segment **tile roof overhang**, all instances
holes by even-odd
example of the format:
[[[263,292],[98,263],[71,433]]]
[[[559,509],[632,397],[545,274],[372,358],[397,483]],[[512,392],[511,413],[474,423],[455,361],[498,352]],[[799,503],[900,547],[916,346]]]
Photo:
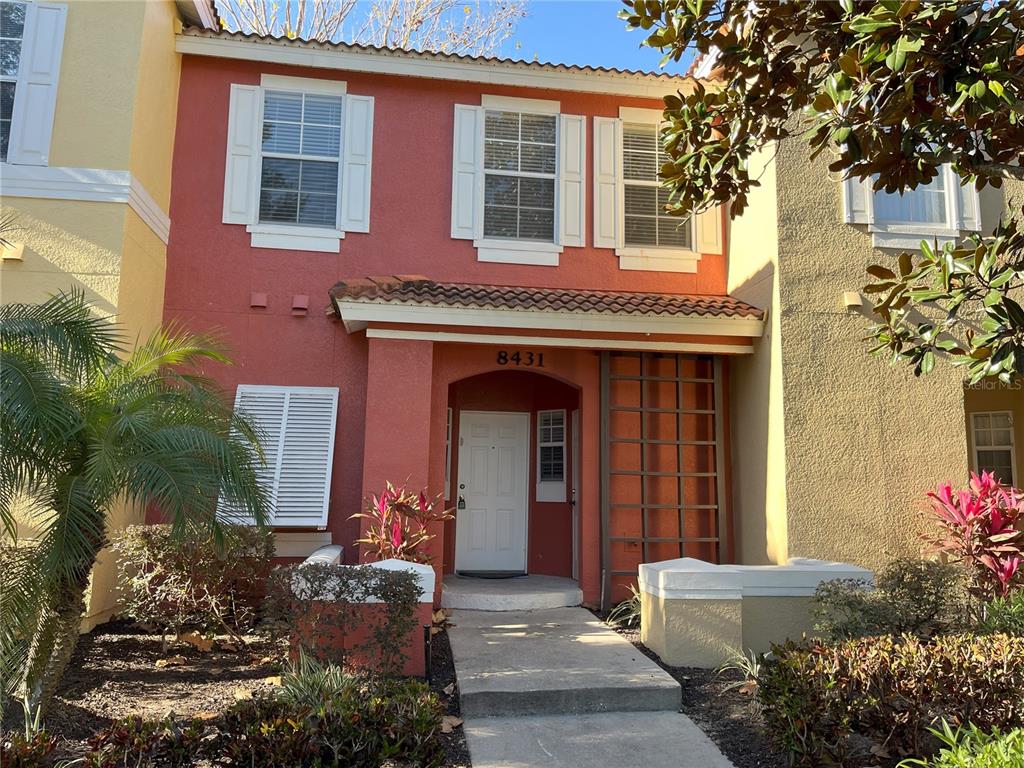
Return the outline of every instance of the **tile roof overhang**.
[[[574,337],[587,342],[573,345],[614,348],[613,337],[644,339],[647,345],[656,345],[659,338],[675,340],[711,336],[737,343],[729,352],[749,352],[751,339],[762,336],[765,314],[759,309],[729,296],[626,292],[582,289],[542,288],[437,282],[422,276],[400,275],[349,279],[338,282],[329,291],[334,312],[341,318],[350,333],[367,329],[369,335],[387,335],[378,328],[421,327],[424,338],[444,339],[444,332],[430,334],[429,329],[445,329],[454,338],[461,329],[476,334],[546,334],[564,338]]]
[[[504,58],[388,48],[339,42],[319,42],[188,26],[177,36],[176,49],[178,53],[350,71],[411,76],[481,83],[654,98],[660,99],[666,94],[681,91],[688,94],[695,80],[691,77],[658,72],[528,61]]]

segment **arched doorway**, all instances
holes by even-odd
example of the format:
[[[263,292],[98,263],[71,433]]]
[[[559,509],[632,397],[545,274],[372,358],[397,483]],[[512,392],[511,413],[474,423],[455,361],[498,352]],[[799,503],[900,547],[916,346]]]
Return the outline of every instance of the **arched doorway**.
[[[550,376],[530,371],[501,370],[470,376],[448,385],[449,435],[446,462],[446,487],[456,518],[445,526],[445,572],[484,576],[528,574],[575,578],[578,561],[579,511],[574,505],[575,481],[579,427],[579,393],[576,388]]]

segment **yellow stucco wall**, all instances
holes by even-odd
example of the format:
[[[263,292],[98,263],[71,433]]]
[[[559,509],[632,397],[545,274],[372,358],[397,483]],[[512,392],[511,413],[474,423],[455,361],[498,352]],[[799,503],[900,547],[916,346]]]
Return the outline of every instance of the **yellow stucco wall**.
[[[742,601],[738,599],[667,599],[641,591],[641,642],[669,665],[714,668],[731,657],[734,651],[741,648],[743,640],[742,615]]]
[[[785,142],[767,165],[747,212],[730,226],[729,291],[770,311],[765,336],[756,343],[754,356],[737,360],[732,367],[734,506],[738,532],[737,560],[744,563],[783,562],[790,556],[845,561],[873,569],[895,556],[917,553],[924,494],[942,480],[963,481],[968,467],[962,374],[943,364],[930,375],[916,379],[908,369],[867,355],[868,310],[849,310],[843,305],[842,292],[858,290],[864,283],[867,264],[895,260],[896,252],[875,252],[866,228],[843,224],[841,183],[829,179],[825,157],[812,163],[802,142]],[[994,226],[1002,208],[1002,193],[987,189],[981,197],[986,229]]]
[[[168,210],[180,59],[174,50],[177,15],[171,0],[137,1],[69,2],[50,158],[51,166],[127,171],[166,214]],[[24,245],[22,260],[0,260],[0,302],[37,302],[58,291],[83,290],[98,312],[118,322],[129,344],[149,335],[162,321],[166,245],[127,203],[7,197],[2,200],[4,211],[13,215],[18,229],[10,238]],[[93,575],[84,628],[108,617],[116,605],[116,574],[112,553],[104,550]],[[139,510],[122,506],[111,512],[111,531],[142,518]]]

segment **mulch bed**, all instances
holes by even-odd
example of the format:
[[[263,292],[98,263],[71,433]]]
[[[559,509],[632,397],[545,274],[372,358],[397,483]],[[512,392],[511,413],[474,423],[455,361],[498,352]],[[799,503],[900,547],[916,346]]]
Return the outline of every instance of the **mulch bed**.
[[[774,746],[767,735],[761,711],[755,695],[741,692],[737,689],[725,690],[730,683],[740,679],[739,673],[729,671],[719,675],[713,670],[685,667],[672,667],[664,664],[658,656],[640,642],[639,631],[634,629],[617,629],[620,633],[679,682],[682,689],[682,712],[701,728],[737,768],[786,768],[788,761]]]
[[[230,652],[218,647],[204,653],[184,643],[175,643],[163,653],[159,636],[143,633],[134,622],[114,620],[81,637],[46,723],[48,732],[58,737],[57,760],[80,758],[85,751],[87,739],[117,719],[134,714],[153,720],[173,713],[176,717],[187,718],[220,712],[242,697],[270,690],[275,686],[265,678],[281,675],[284,647],[254,636],[246,637],[247,647],[239,652]],[[440,632],[432,641],[433,679],[432,686],[445,703],[448,715],[460,715],[454,667],[446,631]],[[461,726],[443,737],[447,758],[444,768],[469,768],[471,764]],[[21,708],[12,705],[6,713],[3,731],[22,729]],[[176,656],[184,657],[184,664],[158,668],[156,661]]]

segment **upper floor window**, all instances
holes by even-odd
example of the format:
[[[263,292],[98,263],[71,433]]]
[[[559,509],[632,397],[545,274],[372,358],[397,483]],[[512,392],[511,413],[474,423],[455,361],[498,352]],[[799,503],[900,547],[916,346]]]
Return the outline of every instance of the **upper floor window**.
[[[67,9],[65,4],[45,2],[20,2],[1,0],[0,5],[0,161],[20,165],[48,165]]]
[[[661,143],[657,124],[628,124],[623,124],[624,230],[624,246],[671,248],[691,251],[693,247],[692,229],[689,220],[669,215],[665,209],[669,202],[669,191],[663,187],[658,175],[660,167],[669,161]]]
[[[0,2],[0,160],[6,161],[10,136],[24,29],[26,10],[25,4],[20,2]]]
[[[555,237],[554,218],[555,203],[557,115],[529,114],[518,112],[487,110],[485,114],[484,149],[484,236],[488,237],[553,242]]]
[[[976,471],[990,471],[1003,483],[1011,486],[1015,485],[1014,468],[1015,454],[1013,438],[1013,421],[1011,412],[1007,411],[971,413],[971,439],[973,450],[973,464]]]
[[[669,159],[661,143],[660,128],[663,116],[660,109],[620,107],[618,117],[594,117],[594,243],[597,247],[614,249],[620,269],[691,273],[696,272],[702,254],[723,254],[722,210],[717,206],[696,216],[684,217],[670,215],[666,209],[670,196],[659,177],[659,170]]]
[[[341,139],[342,96],[266,91],[264,100],[259,222],[293,223],[318,227],[337,228]]]
[[[452,238],[474,240],[478,261],[556,266],[564,246],[584,246],[585,207],[584,174],[586,132],[584,116],[560,114],[560,102],[554,101],[484,95],[480,105],[456,105],[453,144]]]
[[[223,222],[246,225],[253,247],[338,252],[346,232],[369,232],[370,185],[372,161],[373,97],[349,94],[343,81],[263,75],[259,86],[232,84],[230,94]]]
[[[849,179],[844,182],[844,218],[849,223],[866,224],[872,236],[873,246],[883,248],[917,248],[921,240],[936,241],[940,244],[953,241],[967,233],[981,229],[979,194],[972,185],[961,185],[959,178],[948,165],[942,167],[936,177],[928,183],[900,192],[874,191],[872,179],[863,180]]]

